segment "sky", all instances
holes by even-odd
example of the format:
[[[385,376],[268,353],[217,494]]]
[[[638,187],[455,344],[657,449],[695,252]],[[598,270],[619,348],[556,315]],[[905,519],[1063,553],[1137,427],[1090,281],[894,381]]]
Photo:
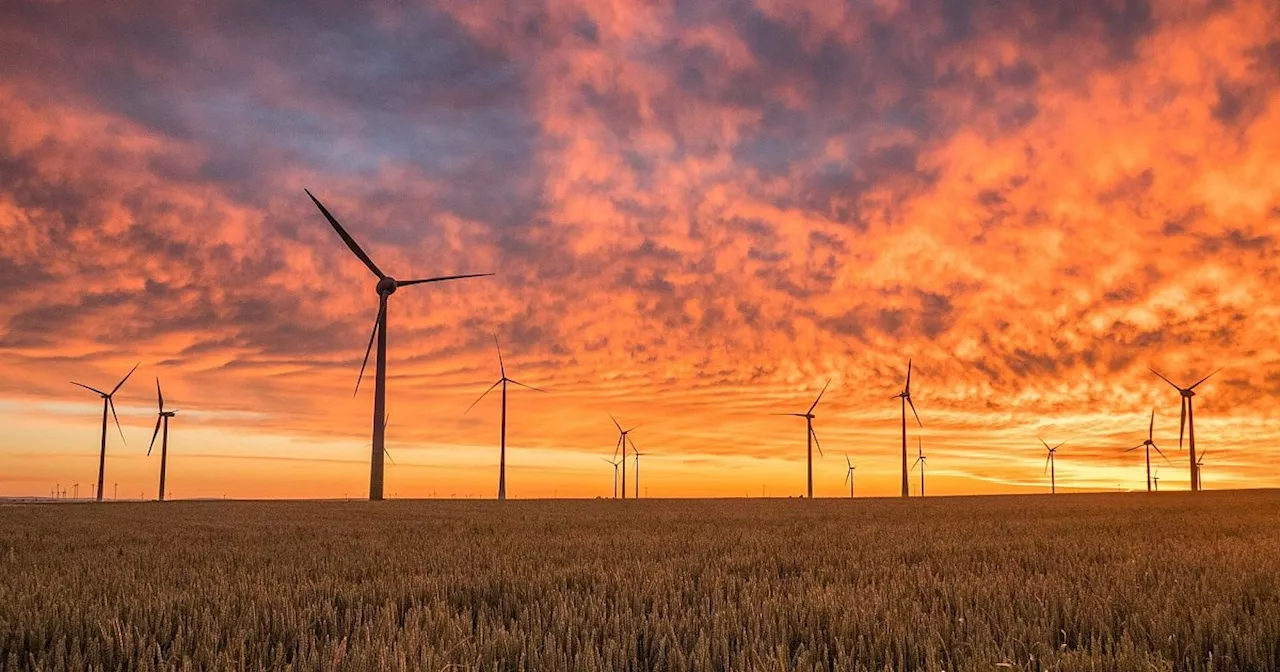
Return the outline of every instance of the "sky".
[[[0,488],[0,496],[47,496],[56,484],[86,497],[96,476],[102,402],[69,380],[105,388],[142,363],[116,398],[125,441],[112,425],[107,458],[108,496],[155,497],[159,457],[145,455],[155,420],[155,378],[179,414],[172,422],[167,487],[174,497],[360,497],[367,493],[373,385],[352,393],[377,307],[374,276],[345,248],[303,191],[317,195],[386,272],[400,278],[495,271],[495,277],[402,288],[389,303],[388,496],[493,497],[497,483],[499,399],[493,395],[463,412],[499,375],[493,337],[500,339],[510,377],[548,391],[511,390],[507,485],[512,498],[611,496],[616,416],[641,448],[641,493],[656,497],[795,496],[805,491],[804,420],[768,414],[803,412],[830,380],[816,414],[815,494],[845,496],[845,455],[855,462],[857,495],[899,494],[901,391],[909,358],[922,426],[908,428],[928,456],[928,494],[1045,492],[1043,438],[1056,445],[1058,491],[1146,489],[1140,444],[1153,409],[1162,490],[1188,487],[1187,451],[1178,449],[1178,396],[1149,366],[1185,385],[1223,367],[1196,391],[1196,427],[1206,489],[1274,487],[1280,475],[1280,6],[1270,0],[598,1],[301,3],[72,1],[0,3]]]

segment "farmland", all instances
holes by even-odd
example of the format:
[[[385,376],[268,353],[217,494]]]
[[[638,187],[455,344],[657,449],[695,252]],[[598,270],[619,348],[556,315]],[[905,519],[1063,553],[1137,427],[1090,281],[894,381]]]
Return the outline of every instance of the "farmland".
[[[1280,492],[1208,492],[897,500],[594,501],[196,502],[0,506],[0,666],[7,670],[117,669],[582,670],[1215,670],[1280,668]]]

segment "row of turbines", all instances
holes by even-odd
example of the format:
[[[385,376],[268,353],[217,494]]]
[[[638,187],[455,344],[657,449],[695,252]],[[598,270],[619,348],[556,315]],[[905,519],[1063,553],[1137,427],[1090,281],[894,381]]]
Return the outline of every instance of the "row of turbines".
[[[414,285],[492,276],[493,273],[458,274],[402,281],[384,273],[331,213],[309,190],[305,192],[347,247],[376,276],[375,290],[378,296],[378,308],[355,387],[357,394],[376,342],[375,373],[369,499],[374,502],[384,499],[384,457],[390,457],[384,441],[387,423],[386,400],[388,306],[390,297],[400,288]],[[923,451],[922,440],[918,439],[916,460],[909,464],[906,409],[910,408],[919,427],[924,427],[911,396],[912,363],[909,359],[903,390],[893,397],[901,400],[901,497],[910,497],[910,473],[918,468],[920,473],[920,494],[924,496],[926,457]],[[1179,442],[1182,447],[1184,430],[1188,430],[1192,492],[1200,490],[1199,474],[1203,456],[1196,458],[1193,401],[1196,388],[1219,371],[1214,372],[1186,388],[1180,387],[1158,372],[1151,371],[1179,392],[1182,403]],[[508,384],[540,392],[546,391],[508,378],[500,347],[495,337],[501,376],[468,408],[467,413],[495,388],[501,387],[501,419],[498,500],[506,499],[506,449]],[[631,446],[634,463],[634,496],[639,497],[639,458],[645,454],[637,450],[630,434],[636,427],[625,429],[610,415],[619,433],[613,458],[604,460],[614,467],[614,496],[627,497],[627,446]],[[96,498],[102,501],[109,412],[113,416],[123,441],[124,437],[114,405],[114,396],[137,369],[137,364],[108,392],[76,382],[71,383],[98,394],[104,400]],[[157,377],[157,422],[148,451],[150,456],[158,436],[162,436],[159,499],[164,501],[169,420],[176,416],[177,410],[166,410],[159,381]],[[772,414],[804,418],[806,422],[807,463],[807,498],[813,498],[813,449],[823,452],[814,427],[815,411],[829,384],[829,379],[805,413],[778,413]],[[1153,440],[1154,410],[1147,440],[1128,451],[1146,447],[1148,491],[1153,487],[1149,452],[1154,448],[1160,456],[1165,457]],[[1056,452],[1063,444],[1051,446],[1041,440],[1047,450],[1046,469],[1050,474],[1052,492],[1056,492]],[[846,482],[853,496],[855,466],[846,454]]]

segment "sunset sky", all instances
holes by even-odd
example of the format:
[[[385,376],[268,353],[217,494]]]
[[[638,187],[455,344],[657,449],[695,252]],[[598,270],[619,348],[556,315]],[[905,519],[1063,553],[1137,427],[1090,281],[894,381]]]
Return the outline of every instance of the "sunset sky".
[[[499,376],[492,336],[501,339],[510,376],[550,392],[511,392],[508,488],[512,498],[609,495],[615,432],[608,413],[638,428],[643,490],[652,497],[798,495],[804,491],[804,420],[768,414],[804,411],[830,378],[815,426],[827,456],[814,459],[817,495],[844,495],[844,454],[856,461],[859,495],[898,495],[900,391],[909,357],[915,360],[913,389],[929,464],[930,495],[1047,491],[1041,438],[1058,444],[1058,489],[1145,489],[1140,444],[1155,407],[1155,437],[1173,464],[1161,463],[1161,489],[1187,489],[1187,452],[1178,450],[1178,394],[1147,370],[1150,366],[1185,384],[1226,367],[1197,390],[1196,427],[1206,489],[1280,485],[1280,5],[1272,0],[856,1],[796,0],[365,3],[159,2],[0,2],[0,496],[47,496],[57,482],[87,494],[96,477],[101,401],[68,381],[108,388],[140,361],[117,401],[128,444],[110,429],[106,481],[124,497],[155,496],[159,458],[145,456],[155,418],[155,376],[179,414],[172,424],[168,481],[174,497],[362,497],[367,495],[372,384],[351,395],[377,307],[373,276],[347,250],[302,190],[314,191],[385,271],[399,278],[496,271],[496,277],[405,288],[390,299],[387,496],[494,496],[497,482],[498,397],[462,411]]]

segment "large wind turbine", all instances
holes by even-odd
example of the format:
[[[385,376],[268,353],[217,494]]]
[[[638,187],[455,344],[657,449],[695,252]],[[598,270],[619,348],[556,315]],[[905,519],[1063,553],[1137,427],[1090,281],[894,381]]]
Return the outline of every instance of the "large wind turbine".
[[[854,499],[854,473],[856,469],[856,466],[852,464],[850,459],[846,453],[847,468],[845,481],[849,486],[849,497]]]
[[[901,463],[902,473],[901,496],[905,498],[910,496],[909,490],[907,444],[906,431],[906,417],[905,412],[909,404],[918,424],[922,428],[922,423],[912,401],[910,389],[912,362],[909,358],[908,370],[904,390],[895,397],[902,399],[902,444]]]
[[[1045,471],[1051,475],[1051,494],[1056,494],[1056,450],[1066,443],[1064,442],[1050,447],[1042,438],[1038,438],[1047,451],[1045,467]]]
[[[169,419],[176,416],[177,409],[165,411],[164,402],[158,377],[156,378],[157,390],[158,412],[157,422],[147,454],[151,454],[155,441],[163,425],[162,447],[159,480],[159,494],[158,501],[165,502],[167,455],[167,442]]]
[[[910,469],[914,470],[916,466],[920,466],[921,491],[920,496],[925,498],[925,469],[927,456],[923,453],[922,446],[922,441],[918,436],[918,457],[916,461]]]
[[[107,415],[109,410],[114,419],[123,442],[126,442],[114,407],[113,396],[125,383],[141,362],[135,365],[117,385],[108,393],[86,385],[72,381],[70,383],[97,393],[103,400],[103,411],[98,479],[96,491],[96,500],[101,502],[103,498],[103,493],[105,462],[105,453],[107,437]]]
[[[1181,413],[1179,443],[1179,449],[1182,445],[1184,428],[1187,432],[1189,441],[1189,454],[1191,490],[1196,491],[1200,490],[1196,462],[1193,402],[1195,388],[1223,369],[1220,368],[1186,388],[1180,387],[1158,372],[1153,369],[1148,369],[1179,392],[1181,397]]]
[[[1125,452],[1130,452],[1139,448],[1145,448],[1145,453],[1147,484],[1148,493],[1152,491],[1152,475],[1150,455],[1151,450],[1155,449],[1158,454],[1168,462],[1169,460],[1158,447],[1153,440],[1154,418],[1154,408],[1151,414],[1149,428],[1149,437],[1144,442],[1126,450]]]
[[[382,272],[318,199],[307,190],[307,194],[355,256],[366,265],[378,279],[376,288],[379,298],[379,307],[356,385],[357,392],[376,337],[377,349],[373,418],[370,487],[369,500],[376,501],[383,500],[383,488],[385,444],[384,424],[386,400],[386,369],[387,311],[388,299],[398,288],[411,285],[494,275],[489,273],[444,276],[405,281],[398,281]]]
[[[813,499],[813,471],[812,454],[815,443],[821,456],[823,454],[820,444],[817,440],[816,433],[813,427],[814,411],[830,382],[828,380],[811,406],[805,413],[775,413],[771,415],[799,417],[805,418],[807,426],[807,497]]]
[[[619,431],[619,437],[617,445],[615,448],[614,458],[618,460],[620,451],[621,455],[620,465],[621,467],[621,498],[626,499],[626,462],[627,452],[626,454],[627,443],[630,442],[634,451],[635,449],[634,443],[629,436],[630,432],[635,430],[638,426],[634,426],[628,429],[624,430],[615,418],[611,415],[609,416]]]
[[[502,397],[500,447],[500,471],[498,489],[498,500],[506,500],[505,460],[507,415],[507,397],[508,383],[510,383],[539,392],[545,392],[545,390],[539,389],[509,378],[505,375],[505,368],[500,347],[494,335],[495,346],[497,350],[500,366],[501,377],[476,400],[464,413],[468,412],[491,391],[498,386],[502,385]]]

